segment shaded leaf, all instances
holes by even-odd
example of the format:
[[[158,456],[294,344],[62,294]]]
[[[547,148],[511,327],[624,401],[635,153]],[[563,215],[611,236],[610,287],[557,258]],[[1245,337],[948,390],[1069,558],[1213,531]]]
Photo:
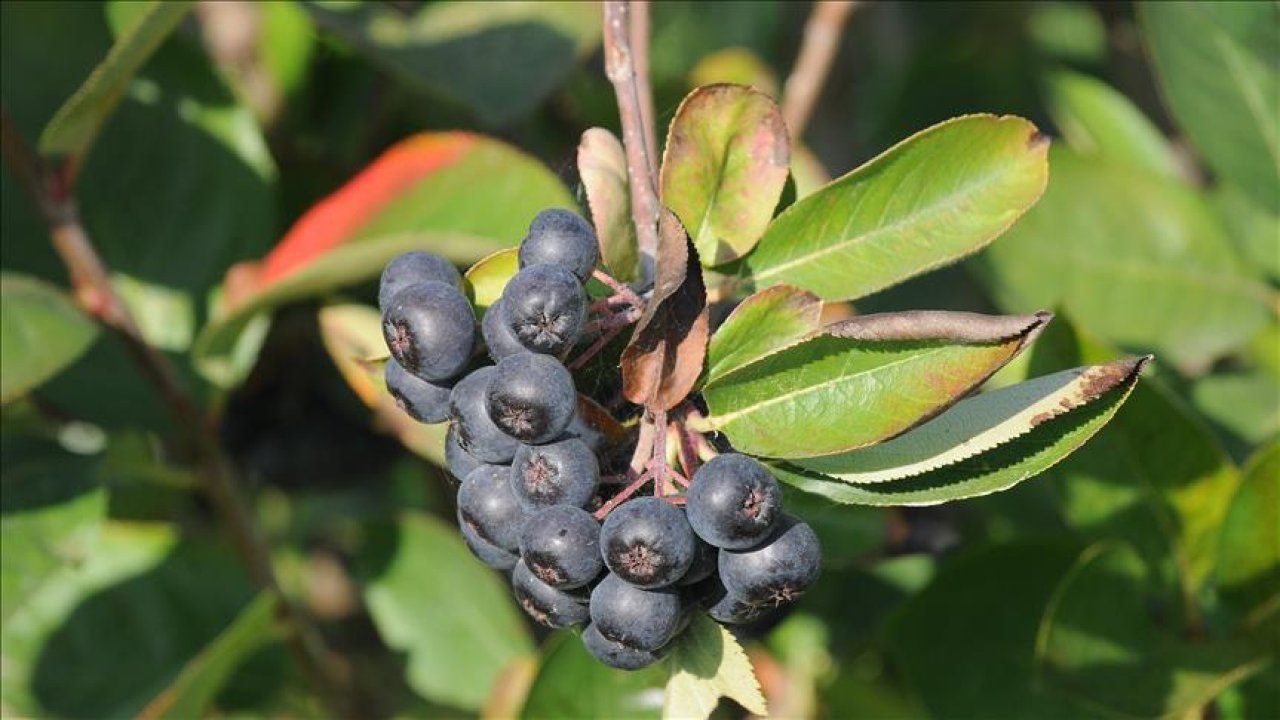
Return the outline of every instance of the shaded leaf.
[[[621,143],[612,133],[602,128],[590,128],[583,133],[577,150],[577,165],[600,246],[602,260],[616,279],[626,282],[639,276],[639,251],[630,209],[630,199],[625,151]]]
[[[1215,642],[1187,643],[1155,627],[1145,604],[1145,567],[1136,553],[1122,544],[1102,544],[1086,549],[1063,579],[1044,613],[1036,644],[1037,672],[1046,685],[1096,714],[1101,710],[1129,717],[1157,717],[1180,718],[1196,713],[1222,690],[1258,671],[1269,660],[1258,650],[1242,644]]]
[[[1175,180],[1182,178],[1169,144],[1156,126],[1124,95],[1101,81],[1083,74],[1067,71],[1058,71],[1051,76],[1048,84],[1050,112],[1070,147],[1083,155],[1098,155]]]
[[[671,657],[671,674],[667,684],[663,712],[663,718],[709,718],[722,696],[732,699],[754,715],[767,715],[765,701],[750,662],[734,636],[725,628],[699,611],[680,637]]]
[[[812,294],[787,285],[778,285],[758,292],[742,301],[715,331],[710,340],[707,353],[707,382],[712,382],[729,373],[799,341],[817,332],[821,326],[822,301]]]
[[[977,268],[1000,306],[1008,311],[1060,305],[1087,330],[1122,347],[1152,348],[1182,366],[1198,366],[1243,342],[1261,327],[1268,315],[1269,291],[1252,277],[1196,192],[1180,183],[1098,157],[1085,157],[1064,148],[1052,152],[1053,178],[1045,197],[1008,235],[977,259]]]
[[[1007,489],[1048,469],[1083,445],[1109,421],[1134,387],[1146,357],[1091,369],[1079,389],[1084,393],[1068,402],[1092,399],[1039,422],[1019,436],[980,453],[926,470],[932,461],[927,460],[913,469],[917,474],[896,478],[892,469],[875,474],[851,474],[848,479],[840,475],[830,476],[795,465],[780,463],[771,468],[779,478],[805,491],[819,494],[839,502],[870,505],[930,505],[989,494]],[[855,452],[823,464],[823,460],[805,460],[806,464],[821,464],[825,469],[841,471]],[[952,410],[967,416],[975,404],[980,409],[992,401],[980,397],[965,401]],[[1021,391],[1019,385],[991,392],[997,404]],[[853,485],[854,479],[873,477],[876,481]],[[941,421],[950,411],[934,421],[940,429],[948,426]]]
[[[766,94],[741,85],[714,85],[697,88],[682,101],[670,125],[661,167],[660,192],[663,203],[676,213],[686,227],[703,263],[709,266],[721,265],[741,257],[752,249],[768,225],[787,177],[790,158],[788,133],[779,108]]]
[[[653,292],[622,356],[623,391],[626,397],[633,402],[654,410],[670,409],[684,400],[701,375],[706,354],[709,326],[704,281],[696,250],[674,214],[664,208],[659,229],[658,264]]]
[[[1215,173],[1230,180],[1271,212],[1280,212],[1280,60],[1280,10],[1274,3],[1145,3],[1138,6],[1138,18],[1163,96],[1175,120]]]
[[[1276,252],[1276,238],[1280,236],[1280,211],[1269,212],[1255,202],[1249,195],[1232,185],[1220,183],[1211,192],[1210,199],[1221,223],[1242,254],[1252,266],[1262,269],[1273,284],[1280,284],[1280,253]]]
[[[0,402],[7,402],[38,386],[74,361],[88,349],[97,336],[97,324],[80,311],[63,291],[47,283],[28,276],[5,272],[0,274],[0,366]]]
[[[1222,600],[1248,622],[1257,622],[1260,618],[1250,614],[1272,605],[1272,613],[1280,602],[1280,444],[1273,442],[1257,452],[1245,468],[1243,479],[1230,503],[1229,509],[1222,525],[1216,567],[1216,580]]]
[[[709,427],[725,432],[738,450],[767,457],[811,457],[837,453],[868,445],[896,434],[945,409],[992,374],[1026,347],[1050,316],[990,316],[957,312],[907,312],[860,316],[828,326],[823,333],[762,357],[710,383],[702,390],[710,410]]]
[[[776,283],[790,283],[830,300],[856,299],[976,252],[1004,231],[1041,196],[1047,178],[1046,141],[1030,123],[1020,118],[977,115],[955,118],[918,133],[850,173],[796,202],[774,220],[753,252],[744,259],[742,274],[747,285],[760,289]]]
[[[107,55],[80,87],[54,115],[39,138],[39,151],[46,156],[67,157],[77,164],[86,156],[103,125],[122,99],[134,75],[195,3],[181,0],[172,2],[149,2],[117,40]]]
[[[568,76],[573,69],[599,42],[601,27],[599,6],[589,3],[559,2],[515,2],[487,5],[464,2],[435,2],[408,14],[396,8],[362,4],[306,3],[318,25],[341,36],[409,86],[471,109],[486,125],[507,125],[535,110]]]
[[[363,592],[374,623],[387,646],[408,654],[406,678],[410,686],[426,699],[474,711],[483,706],[494,681],[507,663],[533,651],[531,640],[515,610],[504,583],[470,554],[455,529],[429,516],[405,512],[396,525],[395,544],[379,573],[369,576]],[[379,559],[371,557],[364,559],[373,567]]]
[[[245,660],[265,644],[278,637],[274,625],[278,601],[274,594],[263,592],[248,604],[232,623],[196,656],[186,663],[172,683],[146,705],[137,717],[149,720],[162,717],[194,718],[203,716],[228,679]]]
[[[658,718],[663,702],[663,684],[666,678],[666,665],[655,665],[642,670],[630,672],[610,668],[589,655],[578,633],[557,633],[547,642],[539,668],[520,716],[529,720],[559,720],[563,718]]]

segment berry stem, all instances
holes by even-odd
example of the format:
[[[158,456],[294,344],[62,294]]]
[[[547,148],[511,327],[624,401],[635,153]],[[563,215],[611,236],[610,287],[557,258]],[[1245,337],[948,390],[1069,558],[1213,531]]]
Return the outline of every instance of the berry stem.
[[[616,507],[627,500],[652,479],[654,479],[652,474],[648,470],[640,475],[608,501],[601,506],[593,515],[597,520],[601,520],[609,514]]]
[[[667,439],[667,435],[665,431],[667,414],[665,410],[658,410],[653,412],[648,421],[654,429],[651,466],[655,479],[654,495],[660,497],[670,494],[668,488]]]
[[[631,288],[617,280],[598,268],[593,270],[593,277],[609,287],[616,293],[613,297],[620,297],[633,307],[642,310],[646,307],[644,302]]]
[[[627,325],[623,324],[609,329],[605,331],[580,355],[566,366],[571,372],[581,368],[592,358],[604,349]]]
[[[676,421],[671,424],[671,431],[675,436],[682,470],[687,477],[692,478],[696,472],[699,464],[699,460],[691,432],[687,429],[682,421]]]

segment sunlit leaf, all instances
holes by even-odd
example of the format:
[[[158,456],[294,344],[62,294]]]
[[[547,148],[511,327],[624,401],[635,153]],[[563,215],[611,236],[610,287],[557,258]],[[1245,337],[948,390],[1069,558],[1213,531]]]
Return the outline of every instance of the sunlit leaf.
[[[612,133],[602,128],[590,128],[584,132],[578,147],[577,164],[598,239],[604,264],[617,280],[630,281],[638,276],[640,261],[634,224],[631,217],[629,183],[624,147]]]
[[[754,714],[762,716],[767,714],[765,702],[750,662],[735,638],[726,628],[699,612],[695,614],[672,653],[671,674],[666,687],[666,695],[663,707],[663,717],[672,719],[709,718],[722,696],[730,698]]]
[[[1250,461],[1223,522],[1216,567],[1216,579],[1222,599],[1242,616],[1246,622],[1255,623],[1262,619],[1257,612],[1280,613],[1280,443],[1273,442],[1256,453]]]
[[[1060,70],[1051,76],[1049,82],[1050,111],[1070,147],[1084,155],[1098,155],[1175,180],[1182,177],[1174,158],[1173,150],[1159,130],[1128,98],[1103,82],[1082,74]]]
[[[4,272],[0,277],[0,366],[0,402],[7,402],[36,387],[74,361],[89,348],[97,336],[97,325],[79,310],[61,290],[47,283],[28,276]]]
[[[713,382],[732,371],[797,342],[820,330],[822,302],[810,293],[790,286],[778,285],[756,293],[747,298],[733,310],[711,337],[707,353],[707,382]]]

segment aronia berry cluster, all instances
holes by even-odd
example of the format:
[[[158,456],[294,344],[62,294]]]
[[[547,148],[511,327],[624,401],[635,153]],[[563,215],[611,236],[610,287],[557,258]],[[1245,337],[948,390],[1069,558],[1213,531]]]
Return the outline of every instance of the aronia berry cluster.
[[[552,628],[585,625],[582,636],[590,653],[609,666],[635,670],[662,659],[698,607],[723,624],[749,622],[797,598],[819,575],[820,547],[810,527],[783,512],[780,488],[764,465],[732,452],[712,458],[696,471],[680,506],[669,497],[634,497],[614,506],[600,523],[595,515],[618,487],[600,481],[600,436],[580,418],[573,376],[563,362],[585,334],[591,304],[584,285],[598,262],[598,244],[590,224],[572,212],[552,208],[537,215],[519,249],[519,270],[478,325],[456,269],[442,258],[421,251],[402,254],[385,266],[379,293],[384,335],[391,354],[386,366],[386,386],[403,410],[422,423],[449,422],[445,462],[460,483],[457,499],[458,524],[466,544],[482,562],[510,574],[515,597],[531,618]],[[481,344],[495,365],[476,361]]]

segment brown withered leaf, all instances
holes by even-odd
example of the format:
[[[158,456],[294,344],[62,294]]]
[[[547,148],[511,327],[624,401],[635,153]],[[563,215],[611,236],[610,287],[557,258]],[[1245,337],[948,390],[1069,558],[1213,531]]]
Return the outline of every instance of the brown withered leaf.
[[[659,225],[659,249],[654,292],[622,355],[623,390],[628,399],[653,411],[668,410],[681,402],[692,389],[701,373],[705,359],[709,332],[705,286],[697,252],[676,215],[664,208]]]

